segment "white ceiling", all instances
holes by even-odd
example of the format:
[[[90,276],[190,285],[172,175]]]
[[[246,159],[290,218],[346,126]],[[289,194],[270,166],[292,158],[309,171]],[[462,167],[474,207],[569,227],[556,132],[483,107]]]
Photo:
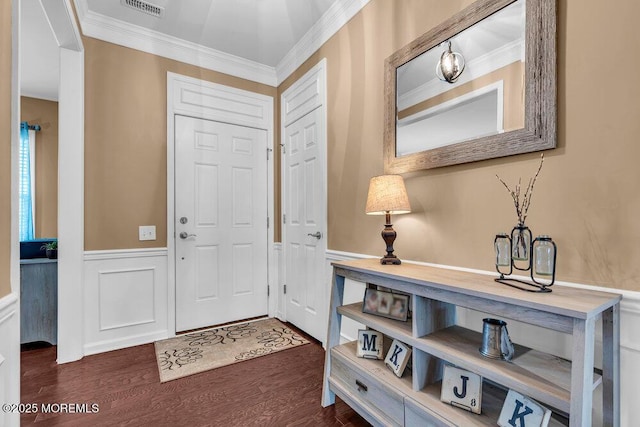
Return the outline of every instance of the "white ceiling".
[[[147,2],[164,8],[164,14],[160,19],[122,5],[120,0],[81,0],[88,4],[88,10],[94,13],[159,32],[173,37],[273,67],[283,58],[312,26],[316,23],[336,0],[329,0],[152,0]]]
[[[21,0],[20,4],[21,24],[20,29],[21,95],[50,100],[58,100],[59,67],[59,53],[58,44],[52,32],[39,0]]]
[[[147,0],[151,4],[163,8],[163,17],[157,18],[123,5],[121,0],[74,0],[83,35],[223,72],[274,86],[279,84],[370,0]],[[46,19],[39,0],[21,0],[21,90],[24,95],[57,100],[58,62],[57,45]]]

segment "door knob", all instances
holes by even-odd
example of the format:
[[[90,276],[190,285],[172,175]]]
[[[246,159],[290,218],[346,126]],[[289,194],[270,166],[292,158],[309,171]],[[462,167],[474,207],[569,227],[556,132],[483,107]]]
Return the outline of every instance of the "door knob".
[[[306,235],[313,237],[318,238],[316,239],[320,239],[322,238],[322,234],[319,230],[318,232],[311,234],[313,233],[309,233]]]
[[[183,231],[183,232],[180,233],[179,236],[181,239],[186,239],[190,237],[196,237],[196,234],[188,234],[188,233]]]

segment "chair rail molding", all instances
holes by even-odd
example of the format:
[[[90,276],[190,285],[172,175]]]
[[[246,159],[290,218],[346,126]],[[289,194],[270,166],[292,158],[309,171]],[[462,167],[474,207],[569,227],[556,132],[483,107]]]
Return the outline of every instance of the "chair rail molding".
[[[18,294],[14,292],[0,298],[0,341],[0,404],[16,404],[20,403],[20,334],[19,303]],[[10,412],[0,411],[0,426],[19,426],[20,419],[18,411]]]
[[[632,409],[635,404],[637,386],[640,382],[640,371],[634,367],[640,366],[640,329],[633,327],[640,323],[640,292],[601,287],[568,282],[556,281],[554,286],[563,286],[608,292],[614,292],[622,295],[620,306],[620,357],[621,387],[620,393],[621,405],[621,425],[632,425]],[[539,348],[547,352],[571,360],[571,337],[561,333],[524,324],[514,320],[509,320],[509,332],[512,340],[522,345]],[[456,323],[461,326],[481,332],[482,328],[482,313],[466,309],[458,308],[456,312]],[[327,261],[327,289],[329,289],[332,271],[331,262],[336,261],[343,261],[367,258],[375,258],[370,255],[332,250],[328,250],[325,257]],[[495,272],[429,263],[403,260],[403,263],[408,263],[495,276]],[[353,341],[357,335],[357,329],[362,328],[361,324],[346,322],[344,318],[341,333],[341,341]],[[348,301],[346,290],[355,286],[345,286],[344,304],[351,303],[363,300],[364,292],[364,284],[360,289],[360,293],[350,294]],[[596,335],[596,341],[597,353],[601,354],[602,336]],[[601,367],[601,360],[596,358],[595,365]]]

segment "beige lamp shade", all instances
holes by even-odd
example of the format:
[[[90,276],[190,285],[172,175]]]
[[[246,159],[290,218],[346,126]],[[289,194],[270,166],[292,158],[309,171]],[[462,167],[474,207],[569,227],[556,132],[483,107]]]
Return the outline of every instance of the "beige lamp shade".
[[[382,175],[371,178],[369,188],[366,209],[366,214],[377,215],[383,215],[387,213],[394,214],[400,214],[409,213],[411,210],[406,190],[402,176],[398,175]]]

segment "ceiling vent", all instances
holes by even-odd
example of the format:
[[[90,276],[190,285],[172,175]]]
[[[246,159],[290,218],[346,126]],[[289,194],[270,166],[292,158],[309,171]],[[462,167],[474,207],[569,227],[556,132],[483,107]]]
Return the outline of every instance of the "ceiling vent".
[[[145,1],[139,0],[121,0],[121,4],[136,10],[153,16],[159,18],[163,17],[164,12],[164,8],[150,3]]]

